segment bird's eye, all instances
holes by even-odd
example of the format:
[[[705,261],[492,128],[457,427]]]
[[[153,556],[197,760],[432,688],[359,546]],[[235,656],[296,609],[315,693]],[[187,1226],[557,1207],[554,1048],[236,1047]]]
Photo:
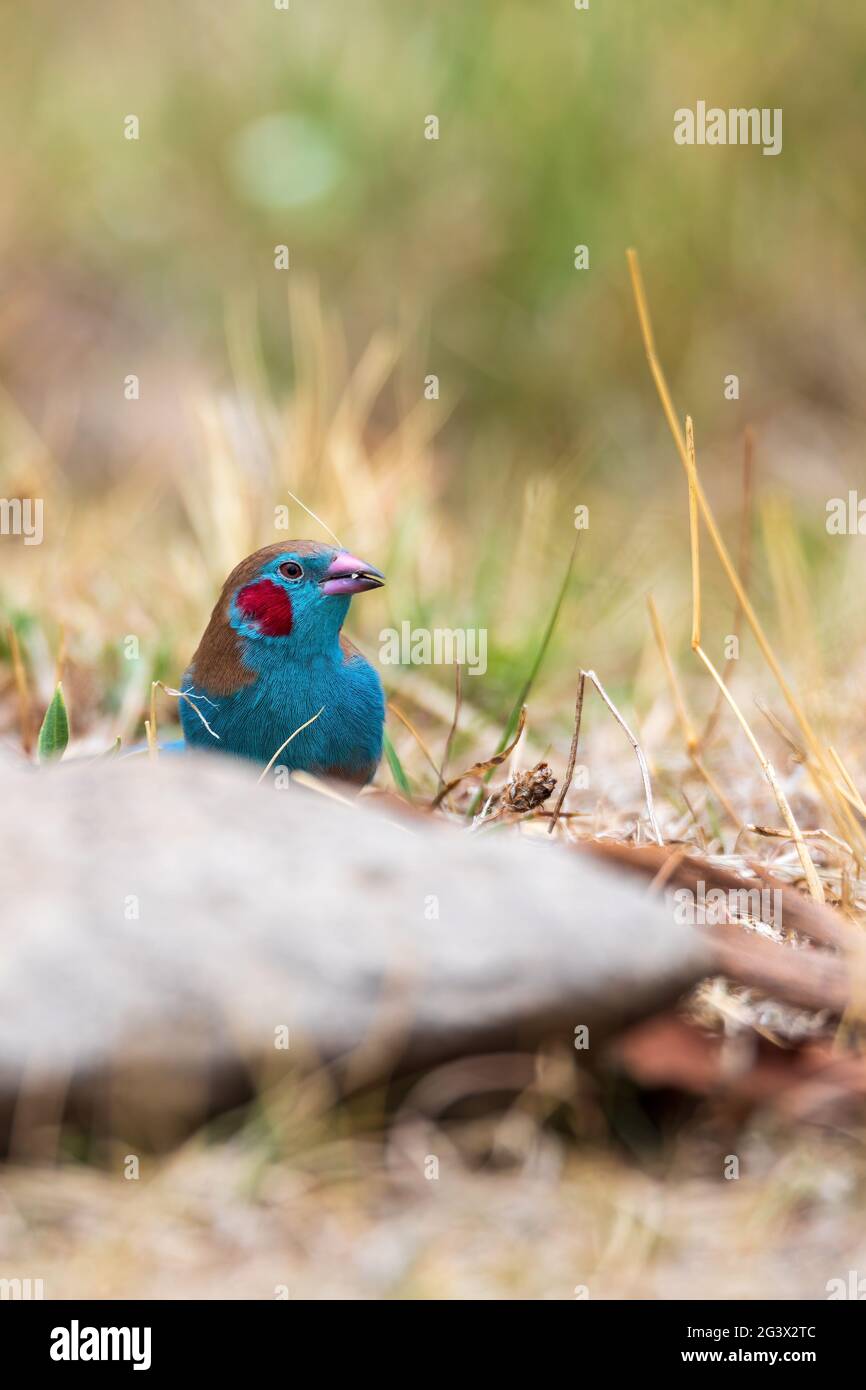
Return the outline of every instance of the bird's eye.
[[[287,579],[293,581],[300,580],[303,576],[304,571],[301,565],[294,561],[286,561],[279,566],[280,573]]]

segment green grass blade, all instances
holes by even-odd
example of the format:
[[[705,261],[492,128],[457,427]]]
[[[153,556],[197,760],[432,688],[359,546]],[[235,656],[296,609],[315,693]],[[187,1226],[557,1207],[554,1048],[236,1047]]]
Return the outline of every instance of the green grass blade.
[[[526,703],[547,652],[571,578],[576,554],[577,540],[575,539],[569,558],[565,573],[538,650],[531,667],[517,696],[499,745],[496,752],[500,752],[509,742],[517,725],[522,708]]]
[[[387,730],[383,730],[384,749],[395,784],[398,790],[407,800],[411,801],[412,797],[410,785],[395,748]]]
[[[62,684],[58,683],[56,690],[48,707],[39,732],[37,745],[38,757],[40,763],[61,758],[68,744],[69,738],[69,728],[68,717],[62,690]]]
[[[516,698],[502,736],[496,750],[497,754],[507,746],[517,727],[521,711],[525,705],[541,667],[549,646],[569,584],[573,570],[577,547],[577,537],[575,537],[563,579],[550,614],[538,651]],[[483,798],[483,793],[480,789],[469,805],[468,816],[475,815]],[[492,775],[492,770],[485,775],[484,781],[485,785]]]

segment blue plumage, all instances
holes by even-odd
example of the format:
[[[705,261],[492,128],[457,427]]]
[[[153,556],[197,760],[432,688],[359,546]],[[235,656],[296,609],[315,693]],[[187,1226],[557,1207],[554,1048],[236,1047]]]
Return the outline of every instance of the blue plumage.
[[[345,552],[311,542],[293,541],[264,548],[240,563],[230,575],[181,686],[180,718],[188,745],[232,753],[266,765],[288,737],[318,714],[279,754],[278,765],[362,783],[370,780],[381,757],[385,704],[378,673],[341,633],[352,594],[382,585],[382,573]]]

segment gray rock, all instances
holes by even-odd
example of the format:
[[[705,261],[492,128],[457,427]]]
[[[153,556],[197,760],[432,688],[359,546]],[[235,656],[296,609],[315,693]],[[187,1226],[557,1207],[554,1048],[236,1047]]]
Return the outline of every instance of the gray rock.
[[[590,1049],[625,1023],[670,1002],[711,968],[709,949],[696,932],[674,923],[670,908],[618,874],[552,844],[530,842],[512,830],[473,835],[421,816],[398,823],[365,798],[351,808],[296,785],[278,791],[227,758],[190,757],[149,763],[145,758],[0,771],[0,863],[6,908],[0,938],[0,1094],[13,1147],[26,1147],[62,1117],[124,1133],[146,1129],[148,1141],[170,1142],[178,1130],[291,1071],[325,1063],[341,1087],[352,1088],[469,1053],[531,1047],[552,1038],[572,1049],[576,1026],[589,1027]]]

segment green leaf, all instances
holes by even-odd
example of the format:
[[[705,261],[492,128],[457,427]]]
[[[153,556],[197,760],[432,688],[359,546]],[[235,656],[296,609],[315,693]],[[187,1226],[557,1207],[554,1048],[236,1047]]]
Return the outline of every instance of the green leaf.
[[[412,797],[410,785],[395,748],[387,731],[383,730],[384,749],[395,784],[398,790],[407,800],[411,801]]]
[[[62,690],[62,684],[58,683],[56,690],[48,707],[39,732],[37,749],[40,763],[61,758],[69,742],[69,726],[67,712]]]

